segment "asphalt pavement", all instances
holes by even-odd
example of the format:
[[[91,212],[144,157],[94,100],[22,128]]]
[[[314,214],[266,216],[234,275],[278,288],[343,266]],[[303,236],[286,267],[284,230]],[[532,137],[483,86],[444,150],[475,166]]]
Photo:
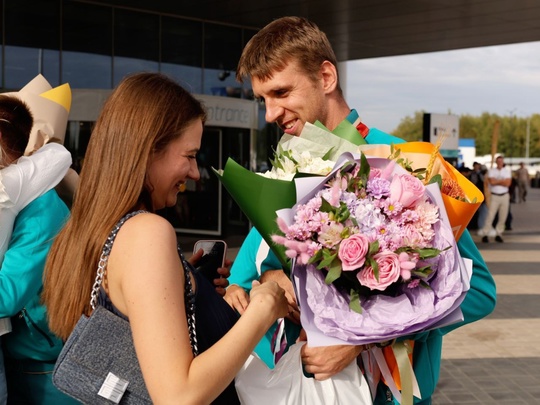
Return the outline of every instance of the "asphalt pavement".
[[[503,234],[504,243],[496,243],[492,237],[489,243],[483,243],[473,230],[472,235],[497,284],[497,304],[493,313],[484,319],[453,331],[444,338],[441,376],[433,401],[433,405],[466,404],[527,405],[540,403],[540,188],[529,189],[527,201],[523,203],[511,203],[511,211],[513,216],[512,229]]]

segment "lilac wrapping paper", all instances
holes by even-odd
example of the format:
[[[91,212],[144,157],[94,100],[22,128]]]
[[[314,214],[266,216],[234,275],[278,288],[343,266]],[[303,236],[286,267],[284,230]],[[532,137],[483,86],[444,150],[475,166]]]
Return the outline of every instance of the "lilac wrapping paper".
[[[349,297],[347,293],[340,291],[333,285],[327,285],[324,280],[324,275],[312,265],[304,266],[293,264],[292,278],[301,312],[301,320],[311,346],[320,346],[338,344],[350,344],[357,345],[379,342],[457,322],[463,319],[459,306],[463,300],[468,289],[472,264],[460,256],[444,207],[438,186],[434,184],[425,187],[430,197],[440,208],[440,220],[436,225],[436,235],[433,246],[442,249],[452,247],[430,261],[438,263],[437,269],[431,277],[429,283],[432,289],[419,288],[409,289],[404,287],[398,296],[387,296],[379,294],[361,298],[362,315],[348,308]],[[297,195],[303,195],[300,204],[312,197],[320,187],[309,190],[297,191]],[[389,162],[385,159],[367,158],[372,167],[383,167]],[[286,221],[294,212],[294,208],[278,212]],[[328,178],[346,161],[353,157],[349,154],[338,161],[336,168]],[[404,170],[397,165],[394,173]],[[326,181],[318,183],[322,186]]]

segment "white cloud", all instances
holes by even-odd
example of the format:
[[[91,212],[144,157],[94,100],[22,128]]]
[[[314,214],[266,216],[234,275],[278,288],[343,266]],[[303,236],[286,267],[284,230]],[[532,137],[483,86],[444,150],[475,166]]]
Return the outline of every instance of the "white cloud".
[[[484,112],[509,115],[527,116],[534,113],[540,113],[540,42],[527,43],[422,54],[360,60],[346,62],[347,68],[345,91],[350,106],[357,109],[367,125],[389,132],[393,131],[402,119],[421,110],[429,112],[479,115]]]

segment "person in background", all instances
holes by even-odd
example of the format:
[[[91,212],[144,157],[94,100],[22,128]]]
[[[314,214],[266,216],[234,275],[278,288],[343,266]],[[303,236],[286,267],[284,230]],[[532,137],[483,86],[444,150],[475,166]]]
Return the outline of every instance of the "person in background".
[[[500,155],[496,159],[496,167],[489,169],[487,176],[487,180],[490,190],[490,200],[488,209],[488,213],[484,227],[479,234],[482,236],[482,242],[489,243],[489,234],[496,233],[495,241],[503,243],[502,235],[505,229],[505,225],[510,207],[510,199],[509,190],[512,180],[512,175],[510,170],[504,165],[504,157]],[[492,225],[496,215],[498,218],[495,230]]]
[[[266,122],[275,123],[287,134],[299,136],[306,122],[320,121],[331,131],[345,120],[357,127],[358,135],[364,137],[368,143],[400,143],[405,141],[374,128],[370,128],[361,121],[358,112],[347,105],[340,86],[335,54],[326,36],[313,22],[301,17],[283,17],[270,23],[256,34],[244,48],[237,69],[237,80],[251,79],[254,94],[266,105]],[[414,369],[420,385],[422,400],[415,399],[415,403],[429,404],[439,377],[443,335],[458,327],[485,317],[493,310],[495,303],[495,285],[486,265],[468,232],[465,231],[458,244],[461,255],[473,259],[474,266],[470,290],[461,306],[465,321],[444,328],[412,336],[415,341],[413,359]],[[248,290],[252,280],[275,279],[288,293],[290,314],[286,329],[289,335],[288,343],[293,344],[299,329],[289,326],[300,319],[291,282],[282,270],[280,263],[256,229],[252,228],[241,247],[231,269],[230,285],[224,298],[239,312],[243,313],[249,304]],[[310,347],[308,342],[302,349],[302,359],[306,371],[313,374],[318,379],[325,379],[339,372],[356,358],[364,348],[346,345],[323,347]],[[271,368],[273,360],[271,345],[272,330],[257,347],[257,353]],[[381,382],[375,403],[384,403],[388,398],[393,399],[390,392]]]
[[[528,170],[523,162],[521,162],[520,167],[517,171],[517,176],[518,198],[518,202],[521,203],[525,202],[528,190],[530,183],[530,178]]]
[[[53,189],[64,177],[71,163],[71,155],[61,144],[47,143],[30,156],[22,156],[28,143],[33,124],[32,114],[28,106],[13,94],[0,96],[0,204],[0,317],[5,328],[2,332],[9,332],[2,337],[2,349],[0,357],[5,359],[6,380],[0,380],[0,402],[9,404],[71,404],[75,402],[57,390],[51,383],[51,372],[63,343],[48,330],[44,307],[40,304],[40,295],[45,258],[52,240],[68,215],[67,208]],[[5,370],[1,364],[0,373]]]
[[[154,403],[201,403],[234,404],[239,403],[232,380],[272,322],[287,313],[287,302],[283,291],[275,282],[255,283],[250,295],[251,301],[243,316],[239,318],[202,274],[197,273],[183,260],[173,226],[154,211],[176,205],[178,191],[188,179],[199,180],[196,156],[199,150],[206,115],[203,106],[189,92],[167,77],[156,73],[141,73],[128,76],[122,80],[106,102],[92,132],[70,218],[53,243],[45,269],[43,299],[48,309],[50,328],[62,339],[68,338],[82,314],[90,314],[90,296],[103,246],[116,224],[121,225],[109,255],[98,304],[129,320],[138,359],[147,389]],[[199,354],[195,357],[188,325],[186,301],[190,306],[193,293],[195,309],[195,331]]]
[[[484,200],[480,206],[473,216],[467,228],[470,230],[477,230],[483,228],[483,222],[487,213],[487,206],[484,198]],[[482,165],[478,162],[475,161],[470,174],[469,179],[483,194],[485,194],[484,189],[484,174],[482,170]]]

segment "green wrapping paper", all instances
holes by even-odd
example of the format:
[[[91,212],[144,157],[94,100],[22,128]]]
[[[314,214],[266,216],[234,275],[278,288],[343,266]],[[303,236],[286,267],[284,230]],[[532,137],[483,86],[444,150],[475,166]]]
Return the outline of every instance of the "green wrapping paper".
[[[296,195],[295,182],[268,178],[250,171],[229,158],[223,170],[213,169],[219,179],[252,224],[258,231],[277,257],[288,276],[290,272],[290,260],[285,254],[285,247],[274,243],[271,238],[273,234],[283,235],[276,224],[277,211],[284,208],[291,208],[296,202]],[[344,152],[358,153],[358,146],[366,143],[353,125],[346,121],[342,122],[332,133],[318,121],[314,124],[306,123],[301,135],[297,137],[284,134],[279,143],[283,150],[309,151],[311,155],[320,157],[324,156],[330,160],[334,160]],[[296,177],[312,176],[313,175],[300,173]]]
[[[329,131],[320,121],[315,121],[314,125],[321,129],[325,131],[331,132],[343,141],[347,141],[356,146],[362,145],[366,143],[365,139],[359,135],[357,128],[352,124],[346,120],[343,120],[333,131]],[[354,151],[349,150],[350,153]]]
[[[285,247],[274,244],[271,238],[272,234],[281,234],[276,222],[276,211],[285,208],[291,208],[296,203],[296,194],[294,181],[286,181],[266,178],[248,170],[229,158],[222,172],[214,170],[222,183],[246,216],[268,244],[281,262],[288,275],[290,271],[289,259],[285,256]]]

